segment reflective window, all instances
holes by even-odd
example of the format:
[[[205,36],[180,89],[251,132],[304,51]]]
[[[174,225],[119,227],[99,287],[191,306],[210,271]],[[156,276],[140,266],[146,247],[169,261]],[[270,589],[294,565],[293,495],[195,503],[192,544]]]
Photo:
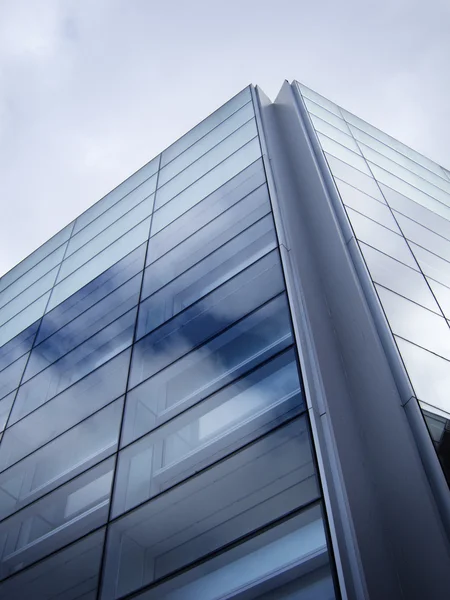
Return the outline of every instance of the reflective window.
[[[113,322],[136,305],[139,297],[142,275],[139,274],[110,294],[38,345],[33,348],[26,370],[23,381],[26,381],[39,372],[50,365],[89,338]]]
[[[223,121],[242,107],[242,106],[251,101],[251,93],[249,88],[247,87],[229,101],[192,129],[163,152],[161,159],[161,168],[212,130]]]
[[[390,210],[387,205],[378,201],[363,193],[342,181],[336,179],[335,181],[342,199],[345,205],[363,214],[369,218],[399,234],[401,233],[397,224]]]
[[[154,213],[153,218],[151,231],[153,235],[199,202],[213,192],[218,189],[261,156],[261,152],[259,143],[259,139],[256,136],[253,140],[243,146],[179,194],[173,201],[169,202]]]
[[[427,405],[444,411],[450,415],[450,400],[448,392],[450,388],[450,362],[426,350],[403,339],[397,338],[397,344],[409,375],[417,397],[421,402]]]
[[[0,326],[18,313],[24,309],[50,289],[54,284],[59,267],[56,267],[33,284],[12,300],[4,305],[0,309]]]
[[[4,469],[51,440],[123,394],[125,390],[130,354],[130,348],[118,356],[27,416],[16,423],[17,417],[17,412],[12,415],[11,422],[16,424],[5,431],[0,448],[0,469]],[[17,440],[22,440],[18,445]]]
[[[377,286],[377,290],[393,332],[401,337],[411,341],[449,360],[450,360],[450,329],[443,317],[441,317],[383,288]]]
[[[131,344],[134,328],[137,309],[133,309],[124,315],[63,357],[22,385],[15,401],[13,414],[15,419],[21,418],[89,373],[106,362]]]
[[[22,292],[26,290],[46,274],[53,269],[53,278],[47,289],[52,285],[57,271],[54,269],[61,263],[65,250],[65,245],[56,250],[40,262],[11,285],[0,293],[0,306],[4,305]],[[43,289],[42,293],[47,290]]]
[[[67,250],[66,258],[72,254],[114,223],[119,222],[123,225],[118,225],[121,229],[126,230],[126,223],[133,219],[136,224],[140,219],[139,214],[145,213],[143,218],[149,215],[148,210],[152,211],[152,201],[142,202],[154,193],[156,188],[156,175],[140,185],[98,218],[93,221],[70,239]],[[122,217],[128,221],[118,221]],[[133,213],[129,214],[132,209]]]
[[[21,356],[26,353],[31,349],[39,325],[39,321],[37,321],[14,338],[0,348],[0,371],[4,369]]]
[[[276,239],[272,216],[268,215],[225,244],[166,285],[148,298],[140,305],[137,336],[140,337],[183,310],[228,280],[276,247]],[[147,282],[154,285],[158,283],[158,279],[153,276],[153,265],[147,268]],[[155,263],[157,272],[159,264]]]
[[[8,342],[43,316],[45,310],[49,300],[51,291],[49,291],[0,327],[0,346]]]
[[[385,201],[375,180],[371,177],[354,168],[331,155],[325,154],[328,163],[332,172],[333,176],[343,180],[358,189],[378,200],[384,203]]]
[[[143,244],[115,264],[51,311],[46,313],[42,320],[36,340],[36,344],[38,344],[105,297],[142,270],[144,266],[145,248]]]
[[[50,259],[37,268],[38,278],[53,267],[48,264],[55,266],[54,260],[58,261],[57,257],[61,258],[64,253],[65,245],[59,249],[69,238],[73,227],[73,223],[71,223],[41,246],[7,273],[0,278],[0,291],[5,289],[25,273],[30,270],[39,263],[46,257],[58,249]],[[26,283],[21,289],[26,289],[27,285]]]
[[[97,255],[91,260],[54,287],[52,293],[47,311],[49,311],[90,282],[103,272],[111,267],[117,262],[148,239],[150,222],[150,218],[148,218]]]
[[[221,286],[213,292],[134,345],[130,377],[130,387],[136,385],[180,357],[226,328],[283,290],[284,284],[277,251],[274,251]]]
[[[6,368],[0,372],[0,398],[2,398],[17,388],[21,379],[26,363],[28,359],[28,355],[25,355],[19,359]]]
[[[203,156],[186,168],[157,191],[155,205],[156,210],[165,204],[204,175],[257,136],[257,130],[255,120],[253,119],[241,127],[213,148]]]
[[[418,270],[414,257],[403,237],[365,217],[359,213],[349,208],[346,209],[355,234],[358,240],[362,241],[407,265]]]
[[[0,523],[0,577],[4,578],[12,574],[63,546],[88,533],[93,529],[102,525],[107,519],[114,460],[111,458],[83,474]]]
[[[335,599],[331,571],[326,562],[326,538],[319,507],[314,506],[278,525],[265,531],[181,574],[136,596],[137,600],[199,600],[220,600],[224,598],[238,598],[241,590],[246,590],[245,598],[265,600],[302,600]]]
[[[396,292],[431,310],[440,314],[439,308],[422,274],[406,266],[386,255],[361,242],[360,246],[370,272],[372,278],[375,282]]]
[[[303,406],[294,352],[291,350],[267,363],[213,395],[121,452],[119,458],[116,488],[112,514],[117,515],[161,492],[223,457],[302,410]],[[154,398],[155,423],[158,400]]]
[[[421,269],[425,274],[449,287],[450,287],[450,263],[444,260],[436,255],[413,243],[410,243],[412,249]]]
[[[309,98],[304,97],[303,99],[314,124],[315,126],[315,121],[314,117],[320,118],[320,120],[330,124],[334,127],[347,134],[348,135],[352,135],[348,125],[346,121],[315,103],[308,99]]]
[[[154,198],[155,197],[151,196],[139,204],[114,223],[91,240],[69,257],[64,260],[61,266],[57,281],[59,282],[88,261],[100,252],[118,240],[126,233],[151,214]]]
[[[442,416],[428,412],[424,409],[423,414],[437,453],[448,483],[450,484],[450,449],[449,445],[450,427],[450,422],[447,416]]]
[[[4,429],[13,403],[16,392],[15,391],[0,399],[0,433]]]
[[[427,281],[433,292],[440,307],[447,319],[450,319],[450,288],[447,287],[435,281],[428,277]]]
[[[106,558],[105,577],[102,598],[116,598],[164,576],[259,528],[298,507],[317,498],[318,492],[305,420],[297,420],[288,426],[278,430],[227,459],[143,506],[111,525]]]
[[[341,129],[336,128],[327,122],[311,114],[310,116],[313,123],[315,129],[322,134],[344,146],[356,153],[361,154],[357,144],[353,137],[351,136],[349,130],[347,133],[343,133]],[[344,121],[342,121],[344,124],[346,126]]]
[[[402,215],[398,215],[398,221],[404,235],[408,239],[423,247],[444,259],[450,262],[450,241],[434,233],[421,225]],[[448,228],[450,232],[450,222]]]
[[[254,117],[254,112],[252,102],[249,102],[229,117],[172,161],[161,169],[158,178],[158,186],[161,187],[181,171],[189,166],[203,155]]]
[[[334,103],[327,99],[310,89],[296,81],[295,83],[300,90],[300,93],[307,98],[311,100],[335,114],[340,117],[342,117],[341,109]]]
[[[76,220],[73,232],[74,235],[120,200],[143,183],[157,172],[161,156],[157,156],[135,173],[132,175],[81,215]]]
[[[435,232],[440,235],[450,240],[450,222],[446,219],[436,214],[430,210],[413,201],[392,189],[380,183],[381,189],[387,201],[392,208]]]
[[[117,449],[120,422],[122,414],[123,398],[121,398],[39,449],[0,474],[0,518],[2,519],[28,504],[96,464],[113,453]],[[28,439],[19,436],[24,431],[19,427],[16,435],[16,427],[12,427],[10,431],[11,435],[8,441],[22,446],[21,450],[26,453],[30,446]]]
[[[270,203],[261,159],[257,161],[244,170],[206,198],[194,206],[170,224],[160,232],[150,238],[148,250],[147,264],[153,262],[183,241],[189,246],[188,238],[197,232],[196,238],[203,236],[203,244],[212,243],[211,238],[219,236],[222,227],[227,231],[232,223],[236,226],[240,218],[245,219],[250,213],[259,211],[259,218],[270,212]],[[212,222],[216,220],[216,226]]]
[[[129,392],[127,398],[121,445],[127,444],[218,390],[244,374],[289,345],[293,341],[286,298],[283,294],[269,302],[223,332],[212,340],[185,356]]]
[[[369,176],[372,176],[364,158],[333,140],[317,132],[323,151],[336,157],[357,169],[363,172]]]
[[[45,600],[95,600],[97,588],[105,531],[99,530],[23,571],[0,584],[0,597],[6,600],[7,598]]]
[[[371,162],[371,170],[378,181],[400,193],[428,209],[445,218],[450,220],[450,208],[422,191],[376,165]]]

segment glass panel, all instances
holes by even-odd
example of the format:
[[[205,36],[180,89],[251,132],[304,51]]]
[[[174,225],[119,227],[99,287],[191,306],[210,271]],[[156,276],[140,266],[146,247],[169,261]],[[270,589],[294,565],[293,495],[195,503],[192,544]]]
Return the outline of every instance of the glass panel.
[[[341,109],[334,103],[320,95],[316,92],[310,89],[296,81],[295,82],[299,89],[301,94],[307,98],[322,106],[335,114],[340,117],[342,117]]]
[[[207,152],[254,117],[253,105],[250,101],[246,105],[224,121],[187,150],[181,154],[167,165],[161,169],[158,179],[158,186],[161,187],[181,171],[189,166]]]
[[[106,558],[105,577],[102,598],[116,598],[164,576],[198,559],[288,513],[292,510],[317,498],[319,493],[313,465],[306,423],[303,418],[267,436],[212,468],[205,471],[117,521],[111,526]]]
[[[142,219],[139,216],[139,210],[145,212],[148,206],[152,204],[152,198],[148,202],[144,202],[140,207],[141,202],[155,192],[157,175],[147,180],[115,205],[89,224],[81,231],[70,239],[66,254],[66,258],[83,246],[89,241],[113,224],[132,210],[133,214],[128,217],[136,223]],[[153,206],[150,206],[150,212],[146,212],[142,218],[149,216]],[[124,231],[127,226],[124,225]]]
[[[4,429],[13,403],[16,392],[14,392],[8,395],[1,400],[0,401],[0,433]]]
[[[18,314],[0,327],[0,346],[6,343],[23,331],[36,321],[42,317],[50,297],[51,292],[49,291]]]
[[[41,296],[53,286],[59,268],[58,266],[29,287],[0,309],[0,326],[20,312]]]
[[[444,411],[450,415],[450,398],[448,392],[450,388],[450,363],[442,358],[423,349],[407,341],[397,338],[396,341],[418,399],[430,406]]]
[[[125,445],[200,401],[244,374],[289,345],[293,342],[286,298],[282,294],[232,326],[211,341],[172,364],[128,393],[121,445]]]
[[[361,213],[397,233],[401,233],[395,220],[386,204],[380,202],[342,181],[336,178],[335,181],[344,204],[349,207]]]
[[[36,265],[68,240],[74,223],[71,223],[49,240],[42,245],[31,254],[12,269],[0,278],[0,292]],[[60,261],[54,257],[62,257],[64,252],[65,244],[64,247],[59,249],[42,267],[38,267],[39,277],[50,269],[55,265],[54,260]],[[20,289],[26,289],[27,285],[25,285]]]
[[[343,162],[331,155],[325,154],[328,163],[334,177],[341,179],[365,193],[382,202],[386,202],[383,197],[377,184],[373,178],[366,175],[360,171]]]
[[[258,135],[255,120],[253,119],[241,127],[192,164],[186,168],[157,191],[155,205],[156,210],[165,204],[227,158]]]
[[[95,600],[96,596],[105,529],[92,534],[75,543],[28,569],[0,584],[0,596],[6,600],[7,598],[45,600]]]
[[[63,257],[66,246],[62,246],[39,263],[10,286],[0,293],[0,305],[2,306],[21,293],[29,288],[32,284],[36,282],[47,273],[59,265]],[[53,279],[52,281],[47,289],[53,284]],[[54,271],[54,277],[56,277],[56,271]]]
[[[364,158],[338,143],[319,133],[317,134],[324,152],[328,153],[336,157],[359,170],[365,173],[369,176],[371,175],[370,171]]]
[[[170,161],[183,152],[201,138],[244,105],[251,101],[251,93],[249,87],[247,87],[228,102],[213,113],[207,118],[188,132],[163,152],[161,159],[161,167],[165,165]]]
[[[352,114],[342,109],[342,113],[345,119],[351,124],[366,132],[375,138],[422,165],[440,175],[443,173],[437,164],[398,141]]]
[[[450,454],[449,445],[450,425],[450,421],[445,417],[430,413],[429,413],[424,410],[423,415],[434,444],[439,459],[448,483],[450,484]]]
[[[0,519],[3,519],[86,470],[112,454],[117,449],[120,422],[123,408],[123,398],[121,398],[39,449],[0,474]],[[20,435],[24,429],[18,428],[19,435],[15,435],[17,427],[11,427],[9,442],[22,445],[24,454],[34,446],[33,432],[29,430],[31,446],[27,438]]]
[[[71,542],[103,524],[107,518],[114,463],[114,459],[111,458],[66,484],[0,523],[0,577],[4,578]]]
[[[450,360],[450,329],[443,317],[437,315],[383,288],[377,286],[377,290],[391,326],[394,333],[441,356]]]
[[[76,220],[73,232],[74,235],[83,228],[136,188],[152,176],[157,172],[161,156],[157,156],[113,190],[95,204],[81,215]]]
[[[403,236],[398,235],[351,209],[347,208],[346,210],[355,233],[357,239],[364,242],[407,265],[418,270],[418,268],[413,256]]]
[[[410,244],[411,248],[423,272],[434,279],[439,281],[449,287],[450,287],[450,263],[411,242]]]
[[[290,350],[223,389],[121,452],[119,458],[116,488],[112,514],[116,516],[169,488],[251,441],[304,409],[294,351]],[[155,425],[157,420],[158,402],[154,399]]]
[[[39,321],[37,321],[6,344],[0,348],[0,371],[4,369],[21,356],[26,353],[31,349],[39,325]]]
[[[22,385],[18,393],[14,406],[13,414],[15,420],[24,416],[61,392],[75,382],[106,362],[131,344],[135,325],[136,309],[133,309],[105,328],[46,369]]]
[[[417,188],[411,185],[372,163],[371,164],[371,170],[378,181],[385,184],[396,191],[408,197],[414,201],[450,221],[450,208],[437,200],[426,194]]]
[[[52,294],[47,311],[52,309],[65,300],[99,275],[104,271],[112,266],[121,259],[148,239],[150,222],[150,218],[148,218],[116,241],[60,283],[53,288]]]
[[[282,291],[284,284],[277,251],[274,251],[183,312],[166,324],[144,338],[134,346],[130,377],[130,387],[134,386],[155,373],[227,327]]]
[[[130,348],[102,367],[98,369],[64,392],[6,430],[0,448],[0,469],[4,469],[67,430],[120,396],[124,394],[128,372]],[[17,413],[12,415],[10,424],[17,420]],[[22,440],[20,444],[15,443],[17,439]]]
[[[136,596],[138,600],[205,600],[221,600],[225,598],[238,598],[266,600],[331,600],[335,599],[332,576],[327,561],[325,533],[318,506],[314,506],[294,517],[242,543],[171,579]],[[245,589],[245,597],[240,594]]]
[[[150,295],[219,248],[224,244],[270,212],[270,202],[266,186],[259,188],[250,194],[240,202],[224,212],[214,220],[170,250],[160,258],[155,260],[154,256],[158,256],[160,249],[157,236],[150,239],[147,260],[152,265],[145,270],[142,298],[146,298]]]
[[[439,308],[422,274],[409,268],[386,255],[362,243],[361,242],[360,246],[373,280],[378,283],[401,295],[406,297],[431,310],[440,314]]]
[[[251,142],[248,143],[226,159],[178,195],[173,201],[168,203],[154,213],[152,224],[152,236],[171,222],[180,216],[214,191],[219,188],[256,160],[261,157],[261,152],[258,138],[254,138]]]
[[[26,363],[28,359],[28,355],[24,355],[19,359],[4,370],[0,372],[0,398],[2,398],[17,388],[21,379]]]
[[[450,262],[450,242],[426,228],[412,220],[399,214],[398,217],[398,221],[405,237],[410,240],[425,248],[444,259]],[[450,230],[450,222],[449,224],[449,232]]]
[[[63,261],[57,280],[59,282],[114,242],[118,241],[126,232],[130,230],[150,215],[153,207],[154,195],[145,200],[91,240],[68,258]]]
[[[145,249],[145,243],[136,249],[88,284],[44,316],[36,339],[36,344],[40,343],[65,325],[104,298],[143,269],[144,265]]]
[[[361,154],[357,144],[352,136],[342,132],[341,129],[339,129],[312,114],[310,116],[313,123],[315,129],[322,134],[344,146],[356,153]],[[347,132],[348,134],[351,132]]]
[[[39,372],[44,369],[113,322],[136,305],[139,297],[142,275],[139,274],[112,293],[53,334],[43,342],[33,348],[26,370],[23,381],[26,381]]]
[[[423,167],[416,162],[398,152],[389,146],[380,142],[356,127],[350,126],[352,132],[355,138],[370,148],[376,151],[388,159],[409,170],[446,191],[450,192],[450,183],[443,178],[443,173],[440,177],[428,169]],[[363,145],[361,149],[364,155],[366,149]],[[381,161],[379,166],[384,166]],[[378,164],[377,160],[373,161]],[[371,156],[370,153],[366,155]]]
[[[326,122],[332,125],[348,135],[352,135],[351,134],[348,124],[341,118],[308,99],[309,98],[304,97],[303,99],[307,108],[307,109],[311,116],[319,117],[321,120]],[[312,120],[314,124],[315,123],[313,118]]]
[[[262,161],[258,160],[249,167],[167,226],[164,230],[150,237],[147,260],[147,264],[153,262],[183,241],[189,246],[188,238],[196,233],[196,239],[203,235],[203,243],[207,244],[212,242],[211,238],[220,235],[222,225],[225,230],[229,229],[231,223],[238,227],[239,218],[258,210],[259,214],[258,218],[270,212],[270,202],[265,184],[265,178]],[[216,230],[213,221],[220,222]]]
[[[413,201],[399,193],[384,185],[380,184],[381,189],[387,201],[393,209],[420,223],[438,234],[450,240],[450,225],[448,220],[436,214],[430,210]]]
[[[429,278],[427,280],[435,296],[438,303],[446,318],[450,319],[450,288],[447,287]]]
[[[139,312],[137,338],[141,337],[167,320],[180,312],[233,277],[276,247],[276,239],[272,216],[268,215],[196,264],[141,303]],[[153,276],[153,265],[148,268],[148,284],[158,285],[158,278]],[[154,262],[156,273],[160,265]]]

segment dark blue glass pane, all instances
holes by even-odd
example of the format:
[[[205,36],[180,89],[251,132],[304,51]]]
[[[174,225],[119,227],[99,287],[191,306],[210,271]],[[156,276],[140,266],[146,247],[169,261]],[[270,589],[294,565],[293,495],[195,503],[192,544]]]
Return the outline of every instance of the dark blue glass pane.
[[[126,348],[131,344],[135,325],[136,307],[124,315],[43,371],[23,384],[20,388],[13,407],[12,422],[24,416],[92,371]]]
[[[39,326],[40,321],[37,321],[14,338],[0,348],[0,372],[21,356],[30,350],[36,333]]]
[[[272,252],[236,276],[201,300],[178,315],[173,319],[134,345],[130,379],[130,388],[152,375],[191,350],[228,327],[251,311],[283,290],[284,284],[277,250]]]
[[[136,249],[92,281],[44,316],[42,322],[36,341],[36,345],[51,335],[70,321],[81,314],[100,300],[115,290],[120,286],[142,270],[144,265],[145,247],[145,243]]]
[[[27,362],[28,353],[20,358],[0,372],[0,398],[2,398],[8,394],[12,391],[18,386]]]
[[[66,354],[74,348],[117,319],[137,304],[139,296],[142,274],[138,274],[123,285],[66,325],[33,349],[26,370],[23,380],[24,382]]]
[[[291,344],[293,340],[286,297],[282,295],[264,305],[213,339],[177,361],[141,384],[128,393],[121,445],[125,445],[168,420],[244,374]]]

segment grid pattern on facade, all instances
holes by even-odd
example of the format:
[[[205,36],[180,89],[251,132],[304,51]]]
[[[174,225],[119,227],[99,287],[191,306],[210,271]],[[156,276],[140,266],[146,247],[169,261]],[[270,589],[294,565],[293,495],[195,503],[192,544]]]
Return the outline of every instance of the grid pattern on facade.
[[[450,178],[447,170],[309,89],[297,83],[328,164],[395,340],[449,481],[450,389]]]
[[[301,591],[334,599],[317,477],[282,272],[250,91],[246,89],[141,169],[0,279],[0,558],[0,597],[70,600],[117,599],[139,592],[139,598],[200,598],[210,600],[254,587],[253,598],[286,598]]]

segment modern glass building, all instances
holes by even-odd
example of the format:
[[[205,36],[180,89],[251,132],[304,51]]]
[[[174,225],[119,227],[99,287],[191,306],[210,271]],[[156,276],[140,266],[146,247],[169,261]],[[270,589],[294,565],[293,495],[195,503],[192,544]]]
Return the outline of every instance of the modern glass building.
[[[303,86],[285,83],[274,103],[250,85],[93,206],[0,279],[0,599],[73,600],[225,600],[304,600],[445,598],[450,590],[450,437],[450,172]]]

